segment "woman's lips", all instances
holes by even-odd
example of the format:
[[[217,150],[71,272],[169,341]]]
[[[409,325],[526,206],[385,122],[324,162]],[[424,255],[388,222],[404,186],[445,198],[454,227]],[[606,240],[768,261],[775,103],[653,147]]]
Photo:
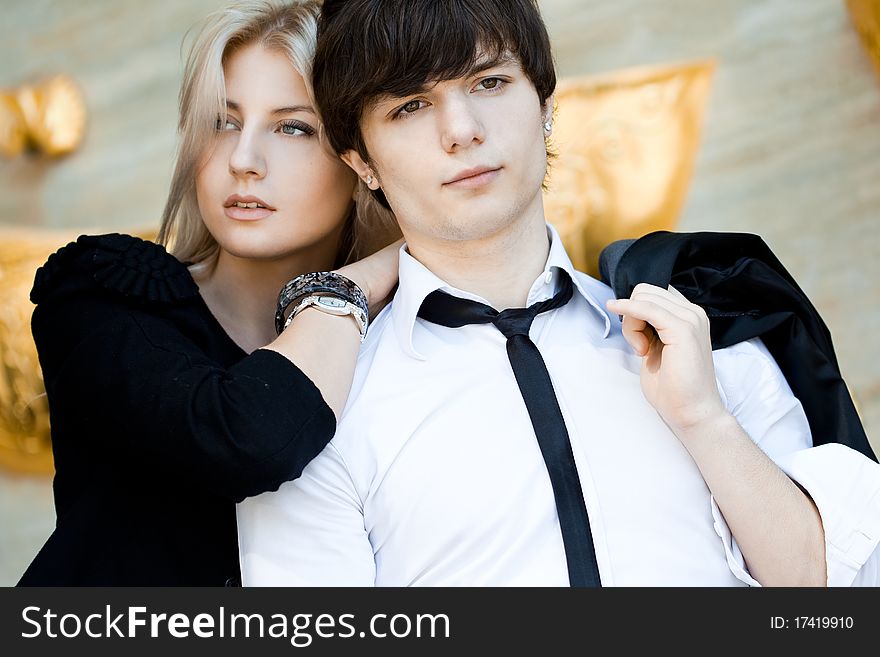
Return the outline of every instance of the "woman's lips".
[[[227,217],[235,220],[246,221],[251,221],[263,219],[269,216],[276,209],[257,196],[249,195],[242,195],[237,193],[229,196],[224,203],[224,211]]]
[[[275,209],[258,196],[233,194],[223,202],[223,210],[230,219],[234,219],[238,221],[256,221],[259,219],[264,219],[274,212]],[[254,207],[242,207],[248,205]]]
[[[242,221],[253,221],[263,219],[271,215],[275,211],[267,208],[243,208],[236,205],[224,207],[225,215],[232,219]]]

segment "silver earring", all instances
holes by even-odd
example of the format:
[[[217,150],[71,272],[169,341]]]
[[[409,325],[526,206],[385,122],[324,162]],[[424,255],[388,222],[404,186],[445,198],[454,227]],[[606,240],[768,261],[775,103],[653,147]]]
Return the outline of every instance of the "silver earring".
[[[552,122],[550,121],[546,121],[543,126],[545,131],[549,133],[550,132],[552,131]]]
[[[372,175],[368,175],[366,179],[366,183],[368,186],[372,184],[373,180],[373,176]]]

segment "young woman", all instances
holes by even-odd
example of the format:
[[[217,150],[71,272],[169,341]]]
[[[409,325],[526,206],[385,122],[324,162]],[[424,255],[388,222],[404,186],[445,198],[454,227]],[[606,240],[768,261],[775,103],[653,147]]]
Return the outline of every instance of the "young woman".
[[[347,396],[368,309],[375,313],[394,288],[397,274],[397,244],[357,261],[373,244],[391,242],[394,228],[361,190],[354,174],[325,146],[309,83],[319,5],[315,0],[288,1],[234,6],[212,15],[197,36],[188,57],[180,97],[181,147],[159,236],[160,245],[123,235],[84,236],[59,251],[38,271],[31,297],[36,305],[32,325],[49,401],[55,463],[56,529],[23,576],[18,585],[235,585],[240,580],[234,502],[294,479],[331,438]]]

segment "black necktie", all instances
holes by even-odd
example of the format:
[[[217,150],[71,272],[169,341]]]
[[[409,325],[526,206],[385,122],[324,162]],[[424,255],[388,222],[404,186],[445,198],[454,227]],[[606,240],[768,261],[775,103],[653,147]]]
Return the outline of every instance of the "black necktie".
[[[428,295],[420,308],[419,316],[430,322],[453,328],[476,323],[493,323],[507,339],[507,352],[517,382],[522,394],[549,474],[557,508],[568,568],[570,585],[574,587],[597,587],[601,585],[587,512],[568,434],[549,374],[541,354],[529,336],[530,325],[538,314],[563,306],[572,298],[573,286],[570,277],[560,269],[561,287],[554,297],[525,308],[509,309],[499,312],[485,304],[436,291]]]

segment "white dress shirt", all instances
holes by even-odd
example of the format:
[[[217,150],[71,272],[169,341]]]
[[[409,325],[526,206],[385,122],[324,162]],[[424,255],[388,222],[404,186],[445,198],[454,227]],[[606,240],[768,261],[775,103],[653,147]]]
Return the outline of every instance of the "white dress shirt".
[[[436,289],[486,303],[484,299],[446,284],[408,254],[401,248],[399,288],[392,303],[374,321],[360,355],[351,392],[334,439],[297,480],[237,505],[243,585],[420,586],[568,585],[568,573],[550,480],[506,352],[504,336],[491,324],[446,328],[416,317],[424,297]],[[642,394],[639,377],[640,360],[622,337],[619,319],[603,307],[614,294],[608,286],[574,269],[555,230],[548,226],[552,246],[546,266],[529,291],[528,305],[553,296],[561,269],[572,277],[576,290],[569,304],[536,317],[530,334],[547,364],[568,430],[588,512],[603,586],[676,585],[713,586],[758,585],[745,568],[743,557],[692,458]],[[880,576],[880,465],[839,443],[813,448],[804,411],[761,341],[756,339],[713,352],[717,382],[726,406],[759,447],[814,498],[824,522],[829,585],[878,584]]]

